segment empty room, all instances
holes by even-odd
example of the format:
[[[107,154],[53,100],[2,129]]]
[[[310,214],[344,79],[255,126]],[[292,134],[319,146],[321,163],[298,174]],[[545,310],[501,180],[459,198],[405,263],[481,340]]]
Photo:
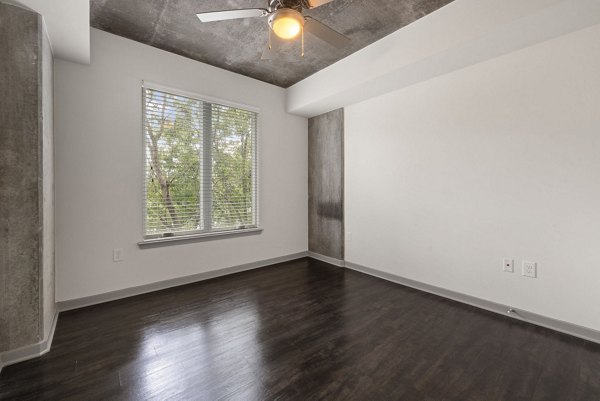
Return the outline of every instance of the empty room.
[[[0,400],[182,400],[549,401],[600,401],[600,0],[0,0]]]

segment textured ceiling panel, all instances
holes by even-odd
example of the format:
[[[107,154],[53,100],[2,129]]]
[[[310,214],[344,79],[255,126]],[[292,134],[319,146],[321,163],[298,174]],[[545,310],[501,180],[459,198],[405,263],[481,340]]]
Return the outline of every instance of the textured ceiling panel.
[[[267,45],[269,29],[265,18],[258,18],[202,23],[196,18],[196,13],[240,8],[266,8],[268,0],[91,0],[91,25],[96,28],[193,59],[283,87],[288,87],[343,58],[451,2],[453,0],[337,0],[312,10],[305,10],[305,15],[309,15],[349,37],[352,43],[342,49],[337,49],[306,33],[305,38],[305,56],[301,57],[300,40],[286,43],[273,60],[261,60],[261,56]]]

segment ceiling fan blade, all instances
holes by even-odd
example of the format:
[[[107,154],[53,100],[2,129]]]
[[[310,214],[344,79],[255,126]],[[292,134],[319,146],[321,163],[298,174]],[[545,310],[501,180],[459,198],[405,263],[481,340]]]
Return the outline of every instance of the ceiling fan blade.
[[[304,30],[314,35],[320,39],[338,48],[344,47],[346,45],[350,42],[349,38],[338,32],[318,21],[310,17],[306,17],[306,21],[304,26]]]
[[[308,5],[309,3],[310,8],[315,8],[327,3],[328,3],[334,0],[308,0]]]
[[[229,10],[210,12],[202,13],[198,13],[197,16],[201,22],[209,22],[236,19],[246,18],[261,17],[265,16],[269,14],[268,10],[262,9],[256,8],[258,9],[247,9]]]

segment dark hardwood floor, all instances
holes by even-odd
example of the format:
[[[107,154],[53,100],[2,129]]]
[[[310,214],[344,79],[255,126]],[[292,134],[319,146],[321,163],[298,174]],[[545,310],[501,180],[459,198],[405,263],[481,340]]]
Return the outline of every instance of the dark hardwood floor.
[[[510,400],[600,400],[600,346],[588,342],[354,272],[307,259],[302,259],[256,270],[68,312],[61,313],[51,352],[40,358],[4,368],[0,376],[0,399],[56,400],[312,400]]]

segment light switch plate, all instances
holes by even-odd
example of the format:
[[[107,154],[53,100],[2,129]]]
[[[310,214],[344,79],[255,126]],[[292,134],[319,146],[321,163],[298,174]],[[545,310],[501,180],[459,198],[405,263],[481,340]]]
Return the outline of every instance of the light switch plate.
[[[124,252],[123,248],[114,248],[113,251],[113,262],[119,262],[123,261],[124,257]]]
[[[522,275],[528,277],[533,278],[537,278],[537,263],[528,261],[523,261],[522,264]]]

